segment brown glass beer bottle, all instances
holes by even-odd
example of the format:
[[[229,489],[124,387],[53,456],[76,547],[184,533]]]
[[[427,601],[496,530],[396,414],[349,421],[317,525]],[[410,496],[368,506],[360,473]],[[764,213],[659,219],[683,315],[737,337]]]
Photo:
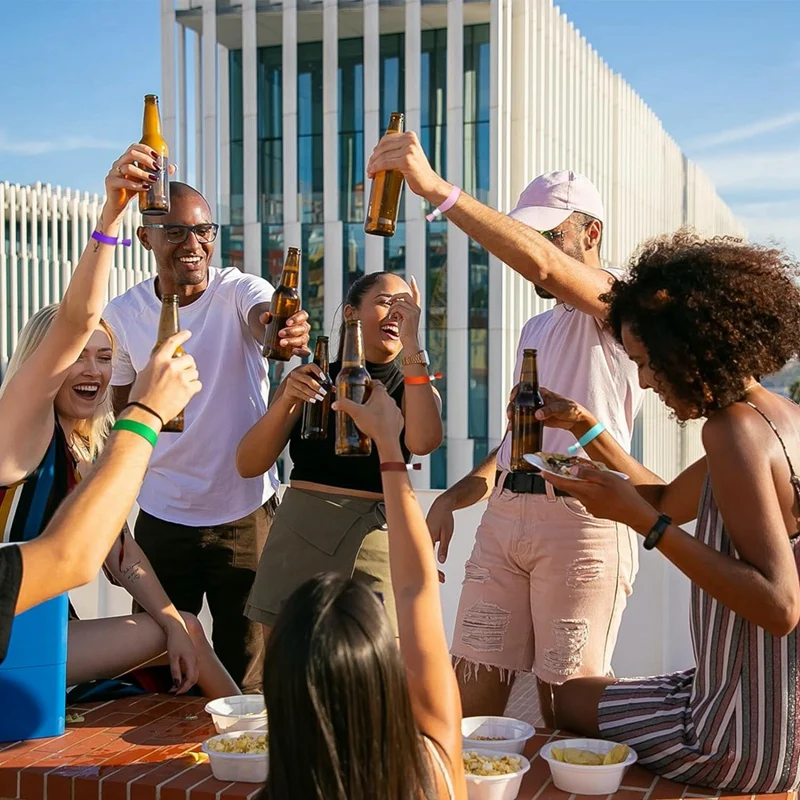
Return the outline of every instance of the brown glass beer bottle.
[[[378,173],[373,177],[364,229],[366,233],[386,237],[391,237],[395,234],[401,196],[404,180],[401,172],[393,170]],[[392,112],[386,134],[395,134],[403,132],[403,125],[404,115],[399,112]]]
[[[272,297],[270,311],[271,317],[266,329],[263,350],[263,356],[274,361],[289,361],[294,353],[291,345],[281,346],[279,333],[286,327],[286,322],[300,310],[299,273],[301,252],[299,248],[290,247],[287,254],[279,287],[275,291]]]
[[[356,403],[363,404],[368,400],[372,387],[372,382],[365,365],[364,351],[361,324],[360,320],[347,320],[346,324],[341,367],[336,380],[336,399],[348,399]],[[335,454],[341,456],[369,456],[373,448],[371,440],[357,428],[351,417],[338,410],[335,414]]]
[[[511,472],[537,472],[536,468],[524,459],[524,455],[540,452],[542,448],[543,423],[535,418],[536,411],[544,406],[539,387],[536,357],[538,352],[533,349],[525,349],[523,353],[523,362],[518,392],[511,404]]]
[[[181,330],[179,319],[179,295],[162,295],[162,306],[158,328],[157,339],[153,352],[161,346],[167,339]],[[184,411],[183,410],[171,420],[165,422],[161,432],[182,432],[184,428]],[[184,354],[184,350],[179,346],[174,355],[179,356]]]
[[[305,402],[303,410],[301,432],[301,438],[305,440],[326,440],[328,435],[328,424],[331,401],[332,387],[329,375],[329,338],[325,336],[318,336],[316,340],[313,363],[319,367],[323,377],[316,379],[326,392],[324,399],[313,403]]]
[[[169,184],[169,153],[168,146],[162,134],[158,97],[150,94],[145,96],[144,103],[143,133],[141,143],[156,152],[158,166],[157,179],[149,189],[139,194],[139,210],[144,215],[163,215],[168,213],[170,209]]]

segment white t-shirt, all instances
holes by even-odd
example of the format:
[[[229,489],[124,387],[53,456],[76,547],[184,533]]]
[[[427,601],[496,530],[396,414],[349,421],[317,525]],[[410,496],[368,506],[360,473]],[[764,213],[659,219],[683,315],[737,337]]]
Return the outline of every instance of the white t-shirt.
[[[274,289],[265,279],[233,269],[209,268],[208,288],[196,301],[180,309],[180,326],[193,332],[184,349],[195,358],[203,389],[190,401],[185,411],[183,433],[161,433],[137,500],[142,509],[161,520],[199,528],[231,522],[252,513],[272,496],[279,483],[275,468],[268,475],[244,480],[235,468],[235,452],[243,436],[267,410],[269,386],[266,362],[247,325],[248,312],[257,304],[270,301]],[[154,278],[138,284],[110,302],[102,316],[113,329],[116,339],[112,386],[130,385],[148,362],[155,342],[162,304],[155,292]]]
[[[515,370],[515,384],[519,382],[524,349],[537,349],[537,366],[540,385],[577,402],[592,412],[624,449],[630,453],[634,422],[642,406],[644,393],[639,385],[636,365],[629,358],[608,327],[602,321],[562,303],[528,321],[521,331]],[[544,427],[543,452],[567,453],[568,446],[575,444],[575,436],[567,431]],[[497,464],[499,470],[509,470],[511,445],[510,436],[506,436],[498,453]],[[615,277],[621,276],[623,270],[607,269]],[[581,448],[578,455],[586,455]]]

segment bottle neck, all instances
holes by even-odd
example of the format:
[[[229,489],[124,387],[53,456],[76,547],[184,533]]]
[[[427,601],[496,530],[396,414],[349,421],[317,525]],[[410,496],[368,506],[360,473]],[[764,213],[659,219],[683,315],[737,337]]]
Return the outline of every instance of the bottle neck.
[[[364,351],[362,331],[360,325],[353,325],[347,324],[345,332],[344,347],[343,347],[341,367],[364,366]]]
[[[172,335],[180,330],[179,315],[179,307],[177,302],[170,300],[163,302],[159,326],[159,338]]]
[[[539,386],[537,365],[535,357],[524,357],[521,373],[520,383],[530,385],[535,389],[538,390]]]
[[[293,289],[297,289],[299,285],[299,270],[297,266],[287,264],[284,267],[281,279],[281,286]]]
[[[160,114],[158,105],[154,103],[145,103],[143,122],[143,136],[148,137],[159,137],[163,138],[161,124]]]
[[[404,118],[402,114],[391,114],[390,121],[386,133],[402,133],[404,125]]]
[[[314,362],[326,375],[329,371],[329,353],[328,342],[317,344],[315,349]]]

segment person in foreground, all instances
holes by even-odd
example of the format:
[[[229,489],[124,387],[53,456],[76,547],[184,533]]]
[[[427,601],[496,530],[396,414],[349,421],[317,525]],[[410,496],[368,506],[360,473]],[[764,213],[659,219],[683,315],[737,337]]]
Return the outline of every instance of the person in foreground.
[[[461,708],[455,676],[451,667],[442,616],[437,573],[425,519],[414,494],[405,468],[393,468],[403,460],[400,437],[404,424],[401,410],[380,384],[364,406],[340,399],[333,407],[351,415],[359,428],[373,439],[380,456],[388,529],[390,562],[399,630],[399,649],[386,613],[378,597],[359,581],[324,573],[304,583],[288,598],[275,623],[265,660],[263,688],[270,725],[270,769],[262,798],[270,800],[388,800],[467,798],[461,751]]]
[[[60,506],[42,534],[32,540],[0,548],[0,663],[5,656],[15,615],[49,599],[91,581],[95,576],[117,540],[140,486],[153,449],[148,440],[134,431],[119,429],[112,432],[91,473]],[[189,338],[189,332],[182,332],[168,340],[153,356],[147,368],[141,373],[132,393],[132,399],[158,412],[163,419],[172,419],[201,388],[192,356],[173,357],[177,347]],[[237,688],[218,663],[204,674],[204,659],[190,658],[184,664],[175,661],[170,665],[183,690],[198,680],[207,694],[235,692]],[[138,407],[132,406],[123,412],[119,419],[146,426],[158,433],[152,415]],[[213,652],[206,642],[207,657],[213,660]],[[161,650],[166,649],[162,636]]]
[[[348,458],[335,456],[335,420],[331,413],[326,440],[303,440],[301,433],[304,403],[320,402],[325,392],[319,367],[313,363],[295,368],[284,380],[266,414],[246,433],[237,450],[236,463],[241,477],[252,478],[268,472],[288,443],[293,470],[265,546],[245,613],[251,620],[262,623],[266,642],[283,603],[297,587],[319,572],[332,572],[355,577],[383,596],[392,625],[396,626],[390,574],[379,456],[374,447],[370,457]],[[357,319],[361,322],[367,370],[374,381],[380,381],[403,412],[405,427],[401,438],[402,462],[410,462],[411,454],[426,455],[438,447],[443,437],[440,399],[427,374],[427,355],[419,343],[419,294],[414,280],[410,286],[398,275],[382,272],[366,274],[353,283],[345,301],[339,339],[339,355],[329,368],[333,382],[342,368],[346,320]],[[395,363],[402,351],[402,369]]]
[[[590,458],[631,476],[630,482],[591,467],[572,468],[580,481],[544,475],[555,487],[569,490],[593,515],[625,523],[645,537],[645,549],[656,548],[692,581],[691,626],[696,666],[680,673],[644,679],[576,678],[554,689],[554,708],[557,727],[630,744],[645,767],[672,779],[747,794],[796,790],[800,785],[800,706],[796,701],[800,684],[800,532],[800,408],[758,384],[759,376],[775,373],[800,352],[800,264],[785,253],[724,238],[702,241],[686,231],[646,243],[633,261],[631,274],[611,287],[609,322],[639,370],[641,386],[655,390],[681,421],[706,417],[702,435],[705,456],[667,485],[626,454],[606,432],[585,448]],[[579,437],[597,421],[576,403],[546,392],[546,405],[538,414],[548,425],[564,428]],[[697,517],[694,536],[678,526]]]

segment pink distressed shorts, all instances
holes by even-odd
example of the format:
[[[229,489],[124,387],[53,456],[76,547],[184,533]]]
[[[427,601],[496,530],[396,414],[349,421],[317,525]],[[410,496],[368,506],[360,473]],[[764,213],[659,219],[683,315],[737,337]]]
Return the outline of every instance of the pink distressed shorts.
[[[611,674],[611,661],[622,615],[638,568],[638,552],[634,532],[621,524],[591,517],[580,502],[570,497],[557,497],[548,484],[548,494],[518,494],[496,487],[477,531],[474,548],[466,566],[451,653],[459,660],[500,670],[502,675],[533,671],[541,681],[557,685],[575,677]],[[468,677],[476,670],[465,670]]]

